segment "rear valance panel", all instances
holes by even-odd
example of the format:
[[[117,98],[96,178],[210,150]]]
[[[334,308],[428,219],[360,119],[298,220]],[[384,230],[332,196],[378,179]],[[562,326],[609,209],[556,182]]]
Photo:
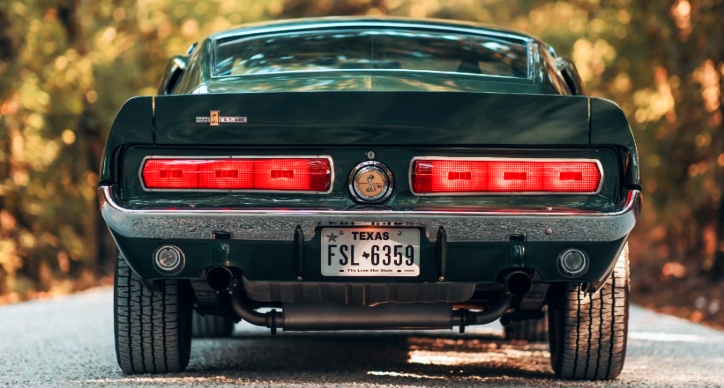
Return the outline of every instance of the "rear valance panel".
[[[588,97],[581,96],[440,92],[366,92],[284,93],[264,93],[160,96],[155,99],[156,144],[163,145],[372,145],[525,145],[534,146],[557,145],[587,145],[589,140]],[[214,127],[208,122],[197,123],[196,117],[210,117],[210,111],[218,111],[221,117],[246,117],[246,123],[223,123]]]

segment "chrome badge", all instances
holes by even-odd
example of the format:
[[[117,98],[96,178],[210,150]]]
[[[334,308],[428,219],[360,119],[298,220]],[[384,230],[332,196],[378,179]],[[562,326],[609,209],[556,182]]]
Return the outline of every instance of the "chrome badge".
[[[247,123],[247,117],[241,117],[221,116],[219,110],[211,110],[208,117],[198,116],[196,118],[196,123],[209,123],[210,126],[219,126],[220,124],[231,123],[242,124]]]
[[[393,179],[391,171],[384,164],[374,161],[366,161],[356,166],[351,173],[349,179],[349,188],[352,195],[357,201],[364,202],[382,202],[388,199],[392,193],[393,189]]]

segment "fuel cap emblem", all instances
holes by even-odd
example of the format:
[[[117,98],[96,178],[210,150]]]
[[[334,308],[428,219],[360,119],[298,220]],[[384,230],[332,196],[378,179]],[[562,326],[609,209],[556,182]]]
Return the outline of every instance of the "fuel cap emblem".
[[[374,161],[367,161],[357,165],[353,170],[350,175],[349,181],[350,191],[355,200],[362,202],[382,202],[388,199],[393,190],[393,178],[389,169],[381,163]]]

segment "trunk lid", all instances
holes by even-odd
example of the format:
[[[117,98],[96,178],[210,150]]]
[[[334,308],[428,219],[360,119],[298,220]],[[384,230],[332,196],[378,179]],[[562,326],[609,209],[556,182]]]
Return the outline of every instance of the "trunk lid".
[[[155,143],[159,145],[344,145],[406,145],[410,146],[459,145],[517,145],[544,146],[587,145],[589,141],[589,105],[587,96],[570,96],[492,93],[363,91],[365,92],[310,92],[248,93],[159,96],[155,98]],[[210,111],[218,111],[221,117],[246,117],[246,123],[222,123],[215,127],[206,122],[197,122],[196,117],[210,117]]]

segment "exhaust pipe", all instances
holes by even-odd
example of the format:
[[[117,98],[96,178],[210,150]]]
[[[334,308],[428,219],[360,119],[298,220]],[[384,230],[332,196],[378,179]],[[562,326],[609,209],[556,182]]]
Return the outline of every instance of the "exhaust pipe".
[[[451,318],[453,312],[451,304],[440,303],[428,304],[421,303],[401,304],[382,304],[375,306],[347,306],[332,304],[307,304],[291,303],[283,305],[283,327],[285,331],[326,330],[412,330],[451,329],[453,324]]]
[[[208,270],[206,276],[207,283],[209,287],[216,291],[222,291],[226,290],[230,287],[233,280],[233,274],[228,267],[218,266],[219,267],[214,267]]]
[[[502,295],[496,304],[480,312],[469,311],[464,309],[454,311],[451,304],[442,303],[436,304],[415,303],[411,304],[399,304],[393,303],[374,306],[345,306],[330,304],[306,304],[292,303],[283,305],[283,311],[272,310],[266,313],[257,312],[249,305],[239,285],[235,283],[229,290],[232,310],[243,320],[254,325],[270,328],[274,335],[278,327],[286,331],[305,330],[373,330],[428,329],[450,329],[454,326],[459,326],[462,333],[467,325],[480,325],[492,322],[504,315],[511,306],[513,295],[507,292]]]
[[[259,313],[249,306],[248,306],[243,294],[241,292],[237,292],[237,285],[235,285],[228,291],[231,297],[231,306],[233,310],[242,320],[254,325],[270,328],[272,334],[276,334],[277,328],[284,328],[284,318],[283,313],[273,309],[269,312],[265,313]]]
[[[520,271],[513,271],[506,275],[505,282],[506,290],[513,295],[517,296],[521,296],[527,294],[531,290],[532,286],[532,281],[530,276],[526,272]]]

